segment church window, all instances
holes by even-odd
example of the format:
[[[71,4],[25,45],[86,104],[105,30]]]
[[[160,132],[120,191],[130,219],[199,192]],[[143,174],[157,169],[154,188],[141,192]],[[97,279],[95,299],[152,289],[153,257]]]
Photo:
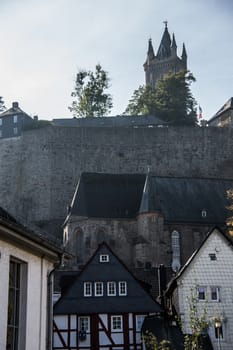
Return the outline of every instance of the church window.
[[[95,282],[95,296],[103,296],[103,282]]]
[[[174,272],[178,272],[178,269],[179,271],[181,265],[180,260],[180,236],[178,231],[174,230],[171,235],[172,253],[172,269]]]
[[[87,297],[92,296],[92,283],[90,282],[84,282],[84,296]]]
[[[107,283],[107,292],[108,296],[115,296],[116,294],[116,282],[111,281]]]

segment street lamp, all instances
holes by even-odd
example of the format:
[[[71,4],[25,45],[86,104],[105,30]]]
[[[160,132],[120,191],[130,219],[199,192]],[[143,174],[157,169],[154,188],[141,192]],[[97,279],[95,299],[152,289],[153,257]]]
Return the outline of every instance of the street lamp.
[[[216,318],[214,322],[216,330],[217,330],[218,344],[218,349],[221,350],[220,335],[220,330],[222,326],[222,322],[220,318]]]

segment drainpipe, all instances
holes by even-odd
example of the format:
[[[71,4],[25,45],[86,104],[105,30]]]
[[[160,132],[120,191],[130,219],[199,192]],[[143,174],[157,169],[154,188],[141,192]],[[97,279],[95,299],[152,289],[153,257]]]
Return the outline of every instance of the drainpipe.
[[[53,289],[53,282],[54,272],[60,267],[64,265],[64,254],[61,254],[59,258],[59,263],[48,273],[47,280],[48,284],[47,293],[47,334],[46,349],[48,350],[52,350],[53,336],[53,305],[52,301]]]

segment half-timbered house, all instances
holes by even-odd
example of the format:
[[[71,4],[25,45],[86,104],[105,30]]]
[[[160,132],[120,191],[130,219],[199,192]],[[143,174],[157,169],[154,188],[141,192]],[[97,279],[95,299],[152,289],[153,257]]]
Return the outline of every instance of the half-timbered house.
[[[54,306],[54,325],[53,329],[54,339],[53,350],[62,349],[95,350],[142,350],[141,337],[141,326],[146,315],[160,314],[161,308],[159,304],[151,298],[148,292],[144,287],[131,273],[125,265],[113,252],[106,243],[101,243],[95,253],[87,263],[79,274],[76,274],[69,286],[62,294],[61,297]]]

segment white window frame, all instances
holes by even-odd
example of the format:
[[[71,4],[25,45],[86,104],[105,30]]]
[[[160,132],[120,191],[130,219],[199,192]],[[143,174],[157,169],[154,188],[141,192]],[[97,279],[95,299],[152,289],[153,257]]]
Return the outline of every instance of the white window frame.
[[[18,270],[18,277],[19,279],[17,287],[11,286],[11,289],[19,291],[17,303],[18,303],[18,307],[14,306],[14,313],[17,312],[18,314],[18,318],[17,325],[13,324],[7,326],[7,331],[9,327],[14,329],[16,343],[16,347],[20,349],[25,349],[26,345],[25,343],[26,337],[26,329],[27,307],[27,294],[28,266],[26,262],[20,261],[14,257],[10,257],[10,264],[13,268]],[[9,278],[9,283],[8,287],[10,291],[10,281],[13,280]],[[16,298],[13,304],[16,305]],[[9,267],[9,274],[10,272],[10,265]],[[7,323],[8,324],[9,319]],[[9,309],[9,304],[8,307]],[[12,336],[11,339],[12,341]]]
[[[82,316],[78,317],[78,327],[79,331],[84,331],[88,333],[89,331],[90,333],[90,317],[88,316]]]
[[[136,331],[141,332],[141,328],[143,323],[146,316],[147,315],[136,315]]]
[[[220,302],[220,287],[216,286],[210,286],[210,301],[213,302]],[[217,298],[215,299],[212,298],[212,289],[215,289],[215,291]]]
[[[110,282],[107,282],[107,295],[110,296],[116,296],[116,282],[112,281],[108,281]]]
[[[105,263],[105,262],[109,262],[109,255],[107,254],[101,254],[100,257],[100,262]]]
[[[95,282],[94,286],[95,288],[95,295],[96,297],[100,297],[103,296],[103,282]]]
[[[205,286],[198,286],[197,289],[197,300],[201,302],[204,301],[206,301],[207,293],[207,287]],[[200,297],[203,292],[204,294],[204,298],[201,297],[200,299]]]
[[[92,282],[84,282],[84,297],[91,297],[92,295]]]
[[[122,332],[123,330],[123,317],[120,315],[115,315],[111,316],[111,331],[114,332]]]
[[[16,123],[18,122],[18,115],[14,115],[13,118],[13,122]]]
[[[126,296],[127,294],[127,282],[125,281],[120,281],[119,280],[118,285],[119,296]]]

